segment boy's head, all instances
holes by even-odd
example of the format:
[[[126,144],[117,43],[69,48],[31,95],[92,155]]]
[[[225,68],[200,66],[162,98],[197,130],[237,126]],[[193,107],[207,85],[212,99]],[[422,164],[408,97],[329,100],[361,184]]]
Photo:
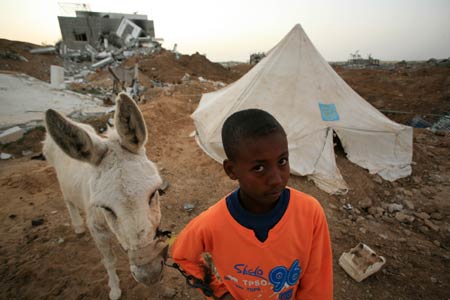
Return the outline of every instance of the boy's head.
[[[258,109],[247,109],[233,114],[225,120],[222,130],[222,140],[227,159],[223,162],[224,170],[231,179],[239,181],[241,193],[240,194],[241,200],[246,208],[256,213],[270,210],[275,204],[285,187],[289,177],[288,145],[285,131],[279,122],[271,115],[265,111]]]
[[[265,136],[276,132],[286,136],[285,131],[281,125],[272,115],[265,111],[260,109],[249,109],[245,110],[239,111],[231,115],[226,119],[222,128],[222,141],[225,153],[229,160],[234,160],[235,156],[239,149],[242,140],[249,138],[253,138]]]

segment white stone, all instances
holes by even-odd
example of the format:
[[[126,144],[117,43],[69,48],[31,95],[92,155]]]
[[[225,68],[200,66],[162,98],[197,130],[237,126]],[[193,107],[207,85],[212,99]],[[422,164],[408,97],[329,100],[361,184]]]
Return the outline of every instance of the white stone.
[[[17,126],[16,126],[6,130],[0,134],[0,143],[3,144],[4,144],[16,141],[22,138],[24,134],[25,133],[23,129]]]

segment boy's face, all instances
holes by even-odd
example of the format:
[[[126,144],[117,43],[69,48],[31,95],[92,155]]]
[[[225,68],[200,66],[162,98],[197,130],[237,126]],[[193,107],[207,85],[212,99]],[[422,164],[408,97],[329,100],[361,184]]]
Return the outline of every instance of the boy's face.
[[[290,175],[288,145],[286,137],[283,133],[276,132],[261,137],[247,138],[241,140],[238,146],[238,150],[233,160],[225,160],[223,164],[225,172],[231,179],[239,181],[241,191],[239,196],[243,206],[248,210],[255,213],[262,213],[270,211],[276,204],[278,199],[285,188]]]

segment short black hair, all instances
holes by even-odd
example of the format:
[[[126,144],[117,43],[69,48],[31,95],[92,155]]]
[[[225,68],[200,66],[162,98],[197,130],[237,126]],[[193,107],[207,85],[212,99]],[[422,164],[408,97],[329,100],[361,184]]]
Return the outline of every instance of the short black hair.
[[[279,122],[269,113],[260,109],[246,109],[234,113],[227,118],[224,123],[222,129],[222,142],[226,156],[231,160],[235,159],[241,140],[247,138],[259,137],[278,132],[287,135]]]

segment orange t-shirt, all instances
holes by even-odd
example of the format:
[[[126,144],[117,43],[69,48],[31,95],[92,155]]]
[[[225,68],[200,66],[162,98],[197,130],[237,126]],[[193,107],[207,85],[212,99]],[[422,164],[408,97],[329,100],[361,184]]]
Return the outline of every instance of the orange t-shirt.
[[[225,197],[192,220],[178,236],[172,248],[172,259],[181,266],[183,270],[199,279],[203,278],[202,260],[201,254],[205,252],[210,253],[220,278],[214,278],[211,286],[216,296],[220,297],[227,291],[237,300],[257,300],[274,299],[287,300],[294,299],[329,300],[333,298],[333,282],[331,246],[326,218],[322,208],[317,200],[310,196],[289,187],[290,193],[290,198],[288,206],[282,218],[269,232],[268,238],[264,242],[260,242],[256,237],[253,231],[242,226],[232,217],[227,208]]]

